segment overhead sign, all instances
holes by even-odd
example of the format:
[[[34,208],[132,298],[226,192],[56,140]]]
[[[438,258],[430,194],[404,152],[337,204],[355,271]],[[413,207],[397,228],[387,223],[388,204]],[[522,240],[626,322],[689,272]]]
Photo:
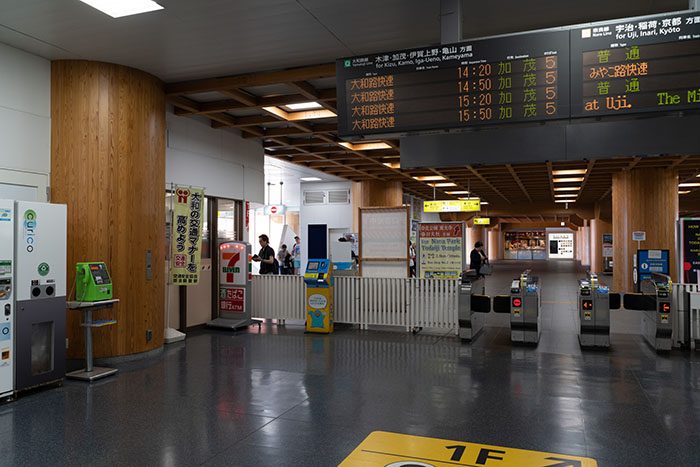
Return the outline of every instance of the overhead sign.
[[[284,205],[266,205],[264,208],[264,214],[267,215],[281,215],[285,213],[286,211],[286,206]]]
[[[173,207],[171,227],[171,256],[170,275],[171,283],[175,285],[197,285],[199,278],[201,255],[201,249],[203,218],[202,213],[204,202],[204,190],[182,186],[175,186],[173,194]]]
[[[424,212],[471,212],[480,211],[481,207],[481,203],[479,198],[473,198],[466,200],[448,200],[428,201],[424,201]]]
[[[644,231],[634,231],[632,235],[633,242],[634,241],[646,241],[646,232]]]
[[[490,39],[473,40],[451,44],[340,59],[336,65],[338,104],[338,132],[341,137],[360,137],[365,135],[474,126],[493,123],[537,121],[568,118],[569,112],[568,86],[569,31],[545,31]]]
[[[681,256],[680,262],[681,266],[681,273],[680,277],[683,283],[698,283],[698,271],[700,271],[700,218],[682,218],[680,222],[681,242],[681,246],[680,250]]]
[[[461,275],[465,265],[465,251],[464,224],[460,222],[447,222],[443,223],[423,223],[419,224],[418,239],[418,277],[432,279],[458,279]]]
[[[584,117],[700,108],[700,12],[685,14],[675,14],[611,21],[572,30],[571,37],[571,89],[572,117]]]
[[[490,225],[490,218],[485,218],[475,217],[473,220],[473,224],[476,225]]]
[[[598,467],[595,459],[584,457],[463,442],[376,431],[370,434],[339,466],[344,467],[369,466],[404,467],[452,467],[456,465],[498,467]]]

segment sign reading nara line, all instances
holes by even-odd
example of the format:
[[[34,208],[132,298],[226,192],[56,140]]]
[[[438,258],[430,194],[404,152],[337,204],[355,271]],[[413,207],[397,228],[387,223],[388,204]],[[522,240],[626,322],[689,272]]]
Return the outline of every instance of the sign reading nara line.
[[[465,255],[464,224],[460,222],[444,223],[420,223],[418,237],[418,278],[456,279],[460,277],[464,267]]]
[[[568,47],[569,35],[567,31],[546,31],[487,39],[341,59],[336,63],[338,107],[338,132],[341,137],[349,138],[367,135],[433,129],[455,128],[494,123],[537,121],[564,118],[569,116],[568,79]]]
[[[202,227],[203,223],[202,212],[204,201],[204,193],[203,189],[181,186],[175,186],[173,194],[173,207],[171,227],[171,257],[170,278],[172,285],[196,285],[199,279],[201,258]]]

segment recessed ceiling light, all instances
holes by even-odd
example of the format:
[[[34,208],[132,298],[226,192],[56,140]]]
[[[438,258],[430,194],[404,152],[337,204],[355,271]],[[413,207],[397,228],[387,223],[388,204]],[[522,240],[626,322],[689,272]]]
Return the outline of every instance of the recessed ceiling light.
[[[683,191],[678,191],[678,194],[681,195],[689,194],[692,191],[688,190],[681,190]]]
[[[446,194],[455,195],[469,194],[470,192],[466,190],[462,190],[458,191],[447,191],[445,192]]]
[[[479,199],[478,197],[459,197],[460,200],[472,200]]]
[[[562,227],[566,225],[564,221],[561,221],[560,223],[560,227],[561,225]]]
[[[294,110],[306,110],[320,108],[323,106],[317,102],[312,101],[310,102],[306,102],[290,104],[286,105],[289,109]]]
[[[320,181],[323,179],[316,177],[301,177],[300,180],[303,181],[307,182],[312,181]]]
[[[568,199],[564,200],[558,199],[560,200],[555,200],[555,203],[573,203],[577,200],[573,199]]]
[[[554,187],[554,191],[580,191],[581,189],[581,187]]]
[[[700,187],[700,183],[693,182],[690,182],[686,183],[681,183],[677,186],[685,188],[688,187]]]
[[[383,165],[389,168],[394,169],[399,169],[400,167],[400,163],[398,162],[385,162],[387,163],[383,163]]]
[[[114,18],[118,18],[138,14],[164,9],[164,7],[151,0],[79,0],[82,2]]]
[[[421,181],[439,181],[447,179],[443,176],[435,175],[431,176],[416,176],[412,177],[416,180]]]
[[[579,195],[575,193],[570,193],[568,194],[555,194],[554,197],[557,198],[575,198]]]
[[[391,149],[390,145],[384,142],[378,141],[374,142],[370,142],[358,143],[355,144],[347,142],[338,143],[342,146],[348,149],[353,150],[370,150],[387,149]]]
[[[563,175],[581,175],[586,173],[588,169],[567,169],[565,170],[554,170],[553,169],[552,174],[556,176]]]
[[[441,183],[431,183],[430,185],[434,187],[451,187],[458,186],[454,183],[450,182],[445,182]]]
[[[582,182],[584,179],[584,177],[573,177],[569,178],[554,178],[553,181],[555,183],[565,183]]]
[[[486,201],[481,201],[480,204],[483,205],[487,205],[490,204]]]

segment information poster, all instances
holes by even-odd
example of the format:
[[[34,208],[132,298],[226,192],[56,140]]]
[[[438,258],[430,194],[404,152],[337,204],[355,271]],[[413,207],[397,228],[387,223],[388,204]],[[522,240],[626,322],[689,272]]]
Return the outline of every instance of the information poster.
[[[203,226],[202,211],[204,200],[204,190],[188,187],[176,186],[174,190],[172,229],[171,236],[171,255],[170,280],[173,285],[194,285],[198,284],[201,258],[202,224]]]
[[[698,283],[699,278],[698,273],[700,270],[700,218],[685,218],[681,220],[681,249],[682,283]]]
[[[562,233],[548,233],[549,249],[549,259],[574,259],[574,234],[564,232]]]
[[[418,247],[419,265],[418,278],[435,279],[458,279],[463,271],[465,254],[464,243],[464,223],[421,223],[419,227]]]
[[[608,258],[613,257],[613,237],[611,233],[606,233],[602,235],[602,256]]]

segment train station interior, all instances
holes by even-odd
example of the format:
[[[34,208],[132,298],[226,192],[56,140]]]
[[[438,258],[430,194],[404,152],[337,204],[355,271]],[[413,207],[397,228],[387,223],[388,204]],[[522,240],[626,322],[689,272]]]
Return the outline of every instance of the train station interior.
[[[0,310],[0,465],[61,465],[491,467],[697,466],[700,459],[700,0],[597,1],[357,0],[236,0],[2,0],[0,8]]]

